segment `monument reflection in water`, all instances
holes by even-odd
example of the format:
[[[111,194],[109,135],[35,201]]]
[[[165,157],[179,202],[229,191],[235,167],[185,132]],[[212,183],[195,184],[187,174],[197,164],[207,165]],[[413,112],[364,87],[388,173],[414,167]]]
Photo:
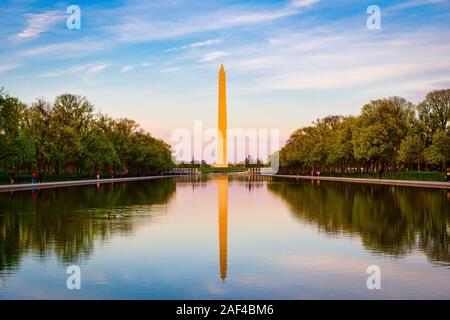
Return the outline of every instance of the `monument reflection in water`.
[[[219,245],[220,267],[220,276],[223,282],[224,282],[227,276],[227,249],[228,241],[227,237],[228,233],[228,177],[221,177],[217,179],[218,195],[218,213],[219,235]]]

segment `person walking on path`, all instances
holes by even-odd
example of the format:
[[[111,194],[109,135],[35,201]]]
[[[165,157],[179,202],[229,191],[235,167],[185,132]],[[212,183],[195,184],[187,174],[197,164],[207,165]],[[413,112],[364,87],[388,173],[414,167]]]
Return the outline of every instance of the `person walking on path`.
[[[15,180],[14,177],[14,173],[10,172],[12,173],[9,174],[10,184],[14,184]]]
[[[34,170],[32,173],[32,184],[34,184],[38,182],[38,176],[36,172]]]
[[[100,180],[100,173],[98,170],[96,173],[96,179],[99,180]]]

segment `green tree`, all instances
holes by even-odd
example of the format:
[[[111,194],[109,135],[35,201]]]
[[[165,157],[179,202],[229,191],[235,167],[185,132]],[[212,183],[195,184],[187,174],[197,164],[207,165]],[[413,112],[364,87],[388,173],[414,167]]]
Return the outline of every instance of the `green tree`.
[[[329,139],[327,139],[329,146],[329,151],[327,157],[327,163],[332,166],[339,167],[341,172],[346,172],[349,166],[353,163],[355,163],[352,140],[352,128],[355,121],[355,117],[347,117],[342,119],[338,128],[335,129]]]
[[[16,98],[11,97],[2,89],[0,89],[0,162],[10,169],[14,167],[17,171],[22,164],[32,156],[32,152],[28,138],[24,130],[26,123],[26,105]]]
[[[76,172],[77,166],[81,160],[83,142],[88,137],[89,122],[92,121],[94,108],[85,97],[69,94],[63,94],[56,98],[53,109],[53,124],[56,128],[56,135],[55,140],[56,150],[55,157],[58,174],[63,169],[65,174]]]
[[[53,158],[55,151],[55,142],[56,134],[52,118],[53,116],[53,111],[50,103],[42,99],[38,99],[28,111],[28,129],[30,133],[30,138],[34,147],[35,160],[38,169],[51,174]]]
[[[89,122],[89,129],[87,134],[82,143],[82,152],[79,165],[84,171],[91,172],[100,170],[102,171],[111,172],[114,165],[120,163],[116,150],[111,140],[108,136],[108,131],[105,127],[103,121],[106,120],[102,117]]]
[[[420,136],[415,134],[409,134],[401,143],[398,157],[398,161],[403,164],[408,165],[412,169],[411,167],[413,163],[418,163],[419,167],[418,167],[420,172],[420,164],[424,158],[425,145]]]
[[[42,99],[38,99],[30,108],[18,100],[9,96],[2,88],[0,94],[0,169],[13,170],[41,170],[49,174],[92,174],[98,170],[111,174],[120,173],[143,174],[158,173],[173,167],[172,154],[169,145],[145,132],[135,121],[128,119],[115,120],[106,115],[94,113],[94,107],[85,97],[69,94],[64,94],[57,97],[53,105]]]
[[[423,132],[427,146],[429,146],[432,142],[433,137],[437,130],[448,131],[447,127],[450,120],[450,89],[446,89],[444,90],[436,90],[427,94],[425,100],[418,105],[417,109],[422,132]]]
[[[364,106],[355,126],[353,133],[353,139],[355,158],[363,160],[372,165],[385,169],[387,165],[395,164],[402,140],[405,138],[414,119],[414,112],[412,103],[400,97],[394,97],[387,99],[375,100]]]
[[[447,162],[450,158],[450,135],[439,128],[433,136],[433,140],[431,146],[427,149],[427,153],[428,161],[433,164],[438,165],[442,165],[442,169],[445,170]]]

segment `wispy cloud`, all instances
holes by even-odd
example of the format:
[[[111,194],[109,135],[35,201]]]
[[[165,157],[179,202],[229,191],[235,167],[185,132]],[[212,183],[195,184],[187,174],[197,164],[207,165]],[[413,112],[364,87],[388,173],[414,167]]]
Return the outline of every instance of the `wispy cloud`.
[[[287,30],[270,38],[266,42],[228,50],[231,58],[227,61],[228,68],[240,74],[252,74],[255,88],[266,92],[272,90],[311,91],[341,89],[350,90],[355,87],[364,88],[377,88],[378,92],[393,92],[397,90],[397,94],[408,93],[407,86],[418,80],[426,84],[432,79],[439,81],[447,79],[450,66],[446,59],[450,54],[449,36],[432,29],[410,32],[401,32],[390,34],[369,34],[364,30],[350,30],[341,24],[334,24],[326,27],[320,27],[302,32]]]
[[[17,69],[15,68],[21,67],[21,64],[0,64],[0,74],[6,72],[10,70]]]
[[[258,23],[276,20],[282,18],[293,15],[298,13],[296,9],[286,8],[278,11],[268,12],[262,12],[250,13],[229,17],[226,20],[222,21],[222,28],[231,27],[243,24],[243,25],[248,24]]]
[[[39,75],[39,77],[44,78],[64,77],[70,75],[78,76],[83,79],[87,80],[96,75],[102,72],[112,64],[102,63],[100,64],[95,64],[77,65],[70,67],[58,70],[50,71]]]
[[[64,58],[76,56],[81,56],[86,55],[103,50],[103,49],[107,48],[108,44],[97,40],[91,39],[85,39],[80,41],[70,42],[64,42],[45,45],[39,46],[25,50],[19,53],[20,56],[27,57],[39,57],[60,58]]]
[[[53,27],[59,22],[64,21],[65,17],[62,12],[54,11],[48,11],[38,14],[26,14],[25,17],[27,21],[27,27],[20,32],[16,35],[12,37],[13,40],[18,41],[28,40],[36,38],[41,34],[48,31]]]
[[[147,16],[127,18],[117,25],[109,27],[108,30],[112,31],[119,40],[125,42],[141,42],[165,39],[195,33],[212,31],[253,24],[268,22],[297,14],[299,8],[288,6],[280,9],[270,11],[240,10],[224,9],[219,11],[211,12],[199,15],[193,15],[185,17],[181,20],[177,17],[170,20],[153,19]]]
[[[449,1],[447,0],[415,0],[411,1],[408,1],[398,4],[389,7],[386,11],[390,13],[390,12],[399,11],[416,7],[428,5],[439,4],[444,3]]]
[[[216,60],[220,58],[228,55],[228,53],[221,51],[214,51],[216,52],[211,52],[207,54],[202,58],[199,60],[202,62],[207,62]]]
[[[102,72],[103,71],[107,68],[111,66],[110,64],[101,64],[99,65],[95,65],[91,67],[86,70],[85,75],[86,77],[90,77]]]
[[[294,7],[308,7],[313,5],[319,2],[319,0],[295,0],[290,4]]]
[[[290,4],[276,7],[272,10],[264,9],[256,9],[252,6],[226,7],[220,10],[215,10],[198,13],[190,13],[181,17],[177,15],[162,18],[152,10],[132,12],[124,15],[121,10],[109,15],[110,18],[117,15],[116,24],[108,24],[108,28],[99,27],[98,31],[103,35],[101,40],[93,38],[79,40],[75,42],[53,43],[30,48],[17,54],[26,57],[38,57],[63,58],[89,55],[107,48],[113,48],[124,43],[135,43],[166,39],[191,34],[208,32],[268,22],[294,15],[300,13],[300,3],[294,6]],[[27,28],[14,37],[18,39],[32,39],[49,30],[59,21],[65,18],[64,12],[48,11],[41,14],[32,14],[26,15],[28,24]],[[223,39],[209,39],[204,41],[194,42],[184,46],[167,50],[168,52],[217,45],[222,43]]]
[[[78,65],[73,67],[65,68],[60,70],[50,71],[39,75],[39,77],[46,78],[51,78],[69,75],[70,74],[77,74],[82,75],[84,72],[89,66],[87,65]]]
[[[55,70],[43,73],[38,76],[42,78],[47,78],[60,77],[70,75],[77,75],[82,78],[87,79],[97,74],[102,72],[106,69],[114,65],[107,63],[101,63],[99,64],[93,64],[77,65],[59,70]],[[139,63],[141,64],[125,65],[120,68],[120,73],[126,73],[137,68],[147,68],[151,66],[151,63]]]
[[[178,67],[167,67],[169,68],[165,68],[160,71],[163,73],[169,73],[176,72],[182,69]]]
[[[392,80],[402,77],[415,76],[423,73],[436,71],[442,68],[450,69],[450,64],[444,65],[429,65],[420,67],[414,64],[383,64],[381,65],[370,66],[355,68],[350,70],[346,68],[331,70],[327,72],[325,71],[315,74],[309,71],[303,74],[289,74],[266,79],[266,84],[265,88],[284,90],[323,90],[353,86],[385,80]]]
[[[127,65],[122,67],[120,72],[122,73],[126,73],[136,68],[138,66],[136,65]]]
[[[199,42],[195,42],[181,47],[177,47],[166,50],[165,52],[172,52],[191,48],[206,47],[223,43],[223,40],[221,39],[211,39],[213,40],[208,40]]]
[[[213,45],[220,44],[224,41],[220,39],[214,39],[212,40],[208,40],[201,42],[195,42],[190,44],[190,45],[185,46],[181,47],[184,49],[189,48],[202,47],[209,46]]]
[[[126,73],[133,70],[137,68],[147,68],[151,66],[153,64],[149,63],[139,63],[141,64],[137,64],[127,65],[123,66],[120,70],[120,73]]]

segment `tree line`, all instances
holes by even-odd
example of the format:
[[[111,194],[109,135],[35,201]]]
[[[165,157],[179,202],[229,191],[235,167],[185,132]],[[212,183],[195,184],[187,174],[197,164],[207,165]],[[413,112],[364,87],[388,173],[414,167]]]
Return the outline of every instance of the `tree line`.
[[[0,92],[0,171],[16,173],[38,171],[48,175],[91,175],[98,171],[105,175],[111,176],[120,174],[131,175],[138,175],[159,173],[173,167],[170,146],[161,140],[144,131],[134,120],[126,119],[114,119],[105,114],[96,112],[94,107],[86,97],[70,94],[63,94],[56,97],[55,101],[51,103],[43,99],[37,99],[32,105],[28,106],[17,98],[11,96],[2,88]]]
[[[362,107],[360,115],[356,116],[329,116],[315,121],[312,125],[298,129],[291,135],[286,144],[280,151],[280,164],[283,171],[293,173],[305,173],[315,169],[333,173],[366,172],[378,172],[408,170],[445,170],[450,158],[450,89],[430,91],[423,101],[416,105],[400,97],[385,98],[371,101]]]

